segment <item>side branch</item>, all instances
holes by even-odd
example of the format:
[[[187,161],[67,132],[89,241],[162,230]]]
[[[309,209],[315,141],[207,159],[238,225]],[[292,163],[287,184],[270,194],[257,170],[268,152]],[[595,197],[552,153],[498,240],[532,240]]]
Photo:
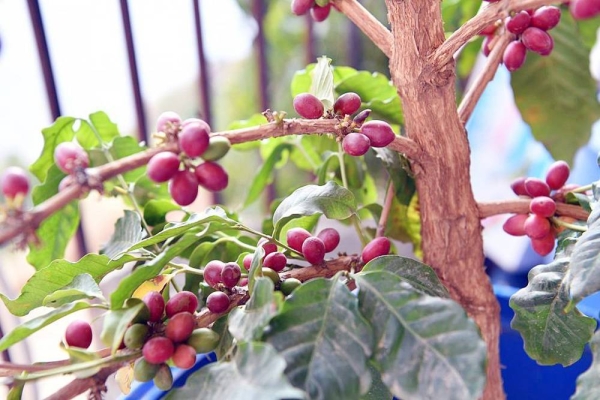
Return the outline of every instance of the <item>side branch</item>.
[[[507,31],[496,37],[495,42],[484,66],[475,80],[467,90],[458,108],[459,117],[462,123],[466,124],[474,109],[477,103],[488,84],[494,77],[503,56],[504,51],[515,36],[511,33]]]
[[[56,392],[45,399],[46,400],[64,400],[71,399],[95,387],[99,389],[98,391],[102,392],[106,391],[105,380],[111,375],[127,363],[121,363],[119,364],[114,364],[104,368],[93,376],[86,378],[79,378],[74,380]]]
[[[529,209],[530,199],[519,198],[519,199],[491,202],[482,202],[478,203],[479,217],[482,219],[496,215],[503,214],[524,214],[529,213]],[[571,217],[579,220],[586,221],[589,215],[587,211],[578,206],[557,202],[556,205],[556,215]]]
[[[8,218],[0,227],[0,245],[6,244],[10,240],[23,235],[32,234],[44,220],[74,200],[79,198],[92,188],[100,187],[103,182],[125,172],[144,166],[156,154],[164,151],[179,152],[178,145],[174,143],[168,143],[160,147],[152,148],[94,168],[87,169],[88,183],[84,184],[75,183],[55,195],[22,215]],[[248,128],[213,133],[212,135],[226,137],[234,144],[281,136],[311,134],[333,134],[340,137],[348,129],[342,126],[337,119],[320,119],[316,120],[298,119],[286,119]],[[410,159],[416,159],[420,153],[420,147],[409,138],[397,136],[393,143],[388,146],[392,149],[404,154]]]
[[[336,8],[347,16],[388,58],[391,58],[392,44],[393,39],[390,31],[356,0],[334,0],[333,2]]]
[[[459,28],[443,43],[432,53],[431,62],[434,68],[438,70],[443,68],[447,64],[452,61],[454,54],[465,44],[487,26],[499,19],[503,20],[510,15],[510,11],[520,11],[526,9],[536,8],[545,5],[557,3],[556,1],[548,0],[510,0],[508,1],[501,1],[494,3],[490,3],[486,6],[476,15]]]

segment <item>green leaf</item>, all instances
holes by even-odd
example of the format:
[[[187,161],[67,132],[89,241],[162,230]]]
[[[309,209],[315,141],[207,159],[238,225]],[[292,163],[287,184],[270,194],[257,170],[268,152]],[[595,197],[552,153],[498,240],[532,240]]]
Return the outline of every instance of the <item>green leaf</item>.
[[[371,384],[371,377],[368,371],[368,359],[371,354],[373,345],[373,331],[358,310],[358,299],[349,291],[338,275],[330,280],[319,278],[308,281],[296,289],[285,301],[279,315],[273,318],[266,332],[265,340],[274,346],[287,362],[286,375],[293,385],[306,391],[310,399],[357,399],[368,390]]]
[[[254,290],[256,284],[256,280],[260,277],[262,277],[262,260],[265,254],[263,246],[257,246],[256,250],[255,250],[248,275],[248,285],[249,293],[252,297]]]
[[[381,375],[377,369],[369,362],[369,371],[372,377],[372,383],[370,388],[367,393],[360,397],[360,400],[392,400],[393,396],[381,378]]]
[[[22,400],[23,393],[24,387],[26,382],[16,380],[8,393],[7,396],[6,400]]]
[[[247,207],[259,198],[264,191],[266,187],[272,180],[272,173],[275,166],[282,158],[284,152],[291,151],[294,146],[288,143],[282,143],[276,147],[262,164],[261,168],[255,176],[251,184],[245,201],[243,207]]]
[[[292,98],[301,93],[309,92],[312,84],[312,77],[316,64],[313,63],[306,66],[306,68],[295,72],[291,82],[290,89]],[[358,71],[351,67],[339,66],[333,66],[333,73],[334,85],[337,85],[347,77],[356,74]]]
[[[259,340],[263,333],[264,328],[272,317],[277,314],[278,308],[274,293],[274,285],[270,278],[260,277],[256,279],[253,294],[249,301],[241,308],[234,309],[230,312],[228,320],[229,331],[236,340],[241,341],[248,341]]]
[[[353,215],[356,211],[356,202],[352,193],[348,190],[333,182],[329,182],[323,186],[309,185],[299,188],[281,202],[275,211],[273,217],[273,223],[275,227],[274,236],[278,236],[278,233],[288,221],[297,216],[305,216],[317,214],[324,214],[327,218],[334,219],[346,219]]]
[[[554,47],[550,55],[543,57],[532,52],[528,53],[528,59],[523,67],[511,74],[511,81],[517,105],[524,119],[531,127],[534,137],[545,145],[555,159],[572,160],[575,153],[579,148],[587,143],[590,136],[591,126],[600,116],[600,108],[596,96],[596,85],[589,72],[589,52],[586,48],[581,37],[577,31],[577,26],[569,13],[563,13],[560,23],[552,32]]]
[[[104,255],[88,254],[75,263],[64,260],[56,260],[46,267],[36,272],[27,282],[22,289],[18,299],[12,300],[0,293],[0,297],[11,313],[17,316],[24,316],[32,310],[43,305],[43,301],[47,296],[71,283],[76,276],[86,273],[93,277],[96,282],[100,282],[108,273],[120,268],[126,263],[136,259],[130,256],[124,256],[116,260],[111,260]]]
[[[410,167],[406,158],[397,152],[387,148],[373,148],[377,155],[377,158],[381,160],[389,175],[394,185],[396,197],[401,204],[408,206],[412,198],[416,191],[416,187],[414,179],[411,175],[410,171]]]
[[[317,97],[323,103],[325,110],[332,109],[334,102],[334,86],[333,69],[331,66],[331,61],[328,57],[322,56],[317,59],[317,63],[313,71],[312,82],[310,93]]]
[[[141,219],[138,213],[130,210],[124,210],[124,216],[118,219],[115,225],[114,232],[110,239],[99,252],[113,259],[129,249],[133,245],[142,240],[145,235],[145,233],[141,226]]]
[[[484,388],[486,376],[486,346],[480,335],[478,327],[467,316],[464,310],[453,300],[425,295],[406,283],[398,276],[385,270],[354,274],[359,290],[360,310],[370,323],[374,330],[376,346],[373,358],[384,382],[394,395],[405,400],[417,399],[474,400],[479,398]]]
[[[148,225],[153,226],[158,225],[166,221],[166,216],[168,212],[181,209],[181,207],[175,204],[171,201],[165,200],[151,200],[147,202],[144,208],[144,219]]]
[[[74,347],[70,347],[68,346],[63,349],[69,354],[70,361],[72,366],[79,363],[86,363],[92,361],[97,361],[101,359],[100,355],[96,351]],[[100,365],[92,367],[79,370],[73,373],[74,376],[79,379],[90,377],[96,374],[102,369]]]
[[[247,343],[243,342],[238,344],[238,350],[231,362],[221,362],[209,364],[190,376],[183,387],[170,392],[165,399],[172,400],[261,400],[304,399],[303,392],[291,386],[283,373],[285,366],[285,361],[268,343]]]
[[[585,345],[590,339],[596,327],[596,321],[592,318],[586,317],[575,308],[569,311],[564,311],[570,301],[567,287],[564,283],[565,275],[569,268],[570,257],[560,254],[551,264],[537,266],[530,270],[528,277],[529,282],[527,286],[514,294],[511,298],[509,303],[515,314],[511,324],[512,328],[519,331],[524,341],[525,350],[529,356],[542,365],[551,365],[559,363],[565,366],[571,365],[581,357]]]
[[[132,322],[146,306],[142,299],[132,298],[129,301],[133,304],[126,308],[114,309],[107,313],[104,319],[103,328],[101,334],[101,341],[111,348],[111,353],[114,355],[121,345],[125,334],[125,332]]]
[[[72,140],[75,135],[73,128],[76,118],[63,116],[56,119],[56,121],[49,127],[42,130],[42,132],[44,139],[44,147],[40,156],[30,167],[30,171],[38,178],[40,182],[44,182],[50,168],[54,163],[54,149],[59,143]]]
[[[84,273],[74,277],[73,281],[64,287],[53,292],[46,296],[43,301],[43,306],[52,307],[57,307],[82,299],[86,298],[90,299],[95,298],[104,301],[104,297],[100,288],[93,277],[89,273]]]
[[[37,205],[48,199],[58,193],[58,189],[59,185],[62,180],[66,175],[54,164],[50,168],[43,184],[35,186],[32,191],[32,196],[33,204]]]
[[[219,207],[212,208],[209,208],[202,213],[193,213],[186,221],[171,223],[164,228],[160,233],[141,241],[129,248],[129,251],[145,247],[162,242],[173,237],[181,236],[192,228],[201,226],[213,222],[228,227],[236,225],[237,222],[229,218],[223,209]]]
[[[400,98],[395,87],[389,79],[384,75],[376,72],[372,73],[368,71],[357,71],[357,73],[348,76],[336,85],[335,89],[338,93],[355,92],[360,96],[363,104],[363,108],[368,108],[390,122],[396,124],[403,124],[403,119],[402,108]]]
[[[573,248],[570,263],[568,286],[570,295],[575,305],[584,298],[596,292],[600,291],[600,207],[596,207],[590,215],[588,219],[588,227],[587,231],[583,233]]]
[[[79,310],[90,308],[90,304],[84,301],[80,301],[67,304],[55,309],[44,315],[34,318],[19,325],[9,332],[5,333],[5,336],[0,339],[0,352],[19,342],[34,333],[56,321]]]
[[[228,314],[216,320],[211,329],[219,335],[219,341],[214,351],[217,356],[217,360],[222,360],[230,351],[233,346],[233,338],[228,329]]]
[[[388,255],[375,258],[364,266],[361,273],[365,273],[377,271],[386,271],[396,275],[409,284],[416,290],[423,294],[439,297],[448,298],[450,297],[448,292],[441,282],[432,268],[427,265],[413,259],[405,257],[393,255]]]
[[[104,112],[99,111],[89,115],[89,117],[91,124],[81,119],[81,125],[76,134],[77,141],[84,149],[90,149],[109,144],[116,138],[120,136],[117,126],[112,122]],[[103,142],[99,143],[99,138]]]
[[[184,251],[199,240],[194,234],[183,235],[179,240],[162,251],[156,258],[137,268],[128,276],[121,280],[118,287],[111,295],[110,301],[112,310],[119,309],[123,306],[126,299],[130,298],[133,293],[142,283],[159,275],[165,266],[174,258],[178,256]]]
[[[29,247],[30,250],[26,260],[37,270],[42,269],[53,261],[64,257],[66,247],[76,231],[80,218],[78,203],[79,202],[75,201],[70,203],[44,220],[36,231],[36,235],[40,240],[41,244],[31,244]]]
[[[110,143],[116,138],[120,136],[120,133],[116,124],[112,122],[106,113],[102,111],[98,111],[89,115],[89,119],[95,128],[100,137],[104,143]]]
[[[587,400],[600,398],[600,385],[597,384],[600,380],[600,331],[597,331],[590,342],[590,346],[593,358],[592,363],[589,368],[577,378],[576,388],[576,392],[569,400]]]

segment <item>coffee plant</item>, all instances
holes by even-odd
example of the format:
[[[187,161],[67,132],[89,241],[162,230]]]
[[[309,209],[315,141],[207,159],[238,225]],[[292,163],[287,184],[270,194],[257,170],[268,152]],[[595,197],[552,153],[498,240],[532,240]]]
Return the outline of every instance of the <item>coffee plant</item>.
[[[43,306],[51,311],[26,321],[0,338],[0,350],[5,350],[60,319],[81,310],[99,309],[104,316],[93,324],[102,326],[96,342],[90,321],[78,320],[70,324],[62,337],[44,339],[66,350],[65,361],[28,366],[4,364],[0,374],[11,380],[10,399],[20,398],[27,383],[65,373],[75,380],[58,391],[53,398],[68,399],[89,390],[92,398],[100,398],[105,379],[114,373],[126,394],[132,381],[151,381],[171,399],[488,399],[503,399],[499,354],[499,307],[484,267],[481,219],[507,213],[504,229],[510,235],[527,236],[539,255],[556,254],[551,262],[531,269],[528,285],[510,298],[515,315],[511,325],[522,335],[527,353],[540,364],[569,366],[579,359],[589,342],[595,358],[591,368],[580,377],[574,399],[600,398],[597,322],[577,310],[577,303],[600,290],[598,183],[579,185],[567,183],[571,171],[567,161],[554,162],[543,179],[522,176],[510,185],[517,197],[477,203],[470,184],[470,150],[464,125],[501,62],[512,72],[512,83],[519,108],[536,135],[558,159],[569,159],[587,139],[591,123],[600,116],[592,82],[585,64],[599,21],[590,19],[600,13],[598,0],[577,0],[561,5],[542,0],[456,1],[420,0],[386,1],[390,30],[356,0],[291,0],[291,15],[309,14],[317,22],[327,19],[332,8],[351,19],[389,59],[390,77],[335,65],[325,56],[293,76],[292,98],[285,111],[268,110],[233,129],[218,131],[199,118],[186,119],[168,110],[157,119],[151,145],[123,135],[104,112],[95,112],[86,119],[63,116],[43,131],[45,143],[38,160],[26,171],[12,166],[0,178],[3,199],[0,242],[29,247],[28,260],[35,271],[14,300],[0,293],[0,298],[11,313],[22,317]],[[199,213],[188,208],[201,193],[225,191],[234,173],[251,182],[243,206],[254,204],[268,185],[276,167],[291,163],[314,178],[273,201],[261,227],[251,226],[228,205],[214,205]],[[99,254],[87,254],[74,263],[63,259],[65,249],[79,222],[78,202],[92,191],[122,197],[127,207]],[[219,162],[232,149],[246,149],[249,141],[261,148],[264,161],[256,172],[239,165],[233,171]],[[487,62],[457,103],[456,75],[482,43]],[[182,388],[173,389],[172,367],[190,369],[199,354],[214,352],[217,361],[192,374]],[[109,273],[122,269],[129,271],[111,293],[103,293],[99,285]],[[396,255],[397,241],[411,242],[418,259]],[[344,253],[337,249],[353,235],[359,245]],[[286,118],[294,110],[300,118]]]

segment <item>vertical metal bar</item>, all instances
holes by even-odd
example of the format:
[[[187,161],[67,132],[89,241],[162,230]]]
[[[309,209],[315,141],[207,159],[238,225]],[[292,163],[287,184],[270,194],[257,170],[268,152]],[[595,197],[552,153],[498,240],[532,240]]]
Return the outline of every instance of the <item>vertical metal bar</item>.
[[[210,95],[210,78],[209,80],[210,73],[207,64],[203,41],[201,21],[201,15],[200,0],[192,0],[194,8],[194,15],[195,29],[199,67],[199,81],[201,118],[205,120],[211,126],[212,119]]]
[[[134,43],[129,8],[127,0],[120,0],[120,4],[122,20],[126,43],[131,80],[132,84],[138,129],[138,139],[149,143],[149,133],[147,127],[144,105],[141,90]]]
[[[46,91],[51,112],[52,119],[54,120],[59,117],[61,113],[51,61],[40,8],[37,0],[27,0],[28,5],[35,38],[45,85]]]
[[[62,114],[59,101],[50,55],[40,8],[38,0],[28,0],[28,5],[41,66],[48,100],[51,113],[52,120],[56,120]],[[77,248],[80,257],[88,253],[86,240],[81,221],[80,220],[76,233]]]
[[[269,106],[270,101],[268,89],[268,80],[269,68],[267,60],[267,47],[264,32],[264,15],[266,12],[266,3],[262,0],[252,0],[252,12],[258,26],[258,32],[255,40],[255,44],[257,53],[257,62],[259,86],[259,103],[262,111],[266,110]]]

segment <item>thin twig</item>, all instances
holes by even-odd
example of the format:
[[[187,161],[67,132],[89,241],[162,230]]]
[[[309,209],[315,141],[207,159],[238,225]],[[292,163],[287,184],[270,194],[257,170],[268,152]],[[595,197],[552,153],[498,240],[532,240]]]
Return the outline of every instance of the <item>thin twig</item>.
[[[393,39],[390,31],[366,9],[356,0],[334,0],[333,2],[337,9],[349,18],[388,58],[391,58],[392,44]]]
[[[481,9],[479,13],[460,27],[443,43],[432,53],[431,62],[435,69],[441,69],[447,64],[452,61],[455,53],[465,44],[486,27],[499,19],[503,20],[510,15],[510,11],[518,11],[526,9],[536,8],[541,6],[556,3],[556,1],[548,0],[507,0],[491,3]]]
[[[532,199],[519,198],[519,199],[490,202],[478,202],[479,216],[482,219],[496,215],[503,214],[508,214],[512,213],[517,214],[525,214],[530,212],[529,205]],[[579,220],[586,221],[589,215],[588,212],[579,206],[556,202],[556,214],[558,215],[571,217]]]
[[[378,225],[376,232],[376,237],[384,236],[386,227],[387,227],[387,223],[395,195],[395,188],[393,183],[394,182],[390,180],[387,188],[385,200],[381,215],[379,220]]]
[[[458,108],[459,117],[463,124],[467,122],[475,108],[476,105],[488,84],[494,77],[502,59],[505,50],[508,45],[515,38],[512,33],[506,31],[495,38],[495,42],[491,51],[487,58],[486,63],[475,80],[468,88]]]
[[[65,359],[63,360],[32,364],[32,365],[5,363],[0,363],[0,377],[15,377],[24,372],[30,372],[28,373],[39,372],[49,370],[59,367],[69,365],[73,362],[69,359]],[[98,350],[96,354],[101,358],[108,357],[111,353],[111,348],[103,348],[105,349]]]
[[[304,119],[287,119],[253,127],[213,133],[214,136],[225,136],[234,144],[281,136],[328,133],[338,135],[342,134],[344,129],[336,119],[330,119],[308,120]],[[89,187],[75,183],[54,196],[25,213],[19,218],[5,221],[0,228],[0,245],[6,244],[10,240],[23,234],[32,233],[45,219],[88,191]],[[86,169],[92,187],[125,172],[144,166],[155,154],[165,151],[178,152],[177,143],[170,143],[163,146],[146,150],[95,168]],[[411,159],[419,155],[419,146],[413,141],[405,137],[398,137],[389,147],[394,150],[402,153]]]

